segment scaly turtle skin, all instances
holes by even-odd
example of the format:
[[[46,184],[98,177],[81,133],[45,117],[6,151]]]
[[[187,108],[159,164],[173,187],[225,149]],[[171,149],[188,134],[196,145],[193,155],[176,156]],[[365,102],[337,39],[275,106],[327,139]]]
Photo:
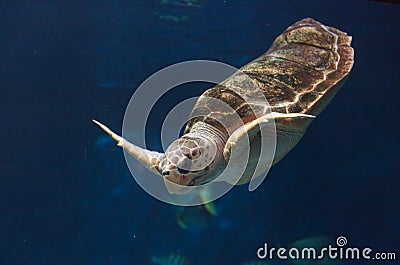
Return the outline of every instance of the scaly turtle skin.
[[[231,78],[204,92],[195,105],[192,112],[194,118],[189,119],[184,135],[169,146],[164,154],[148,151],[129,143],[95,120],[98,125],[108,133],[129,153],[152,171],[163,176],[170,191],[174,193],[184,192],[185,188],[177,188],[176,186],[191,186],[206,183],[216,178],[226,166],[230,159],[238,159],[243,148],[247,148],[243,143],[244,138],[249,139],[250,143],[249,162],[237,185],[249,182],[254,173],[259,157],[261,142],[261,130],[267,122],[274,118],[277,134],[275,155],[272,164],[277,163],[298,143],[315,116],[320,114],[340,88],[349,74],[354,62],[354,50],[350,47],[351,37],[339,30],[322,24],[308,17],[292,25],[276,38],[271,47],[267,52],[240,69],[244,73],[259,87],[269,104],[269,112],[260,117],[245,99],[247,95],[253,93],[245,79]],[[222,101],[234,110],[229,113],[225,110],[214,110],[212,104],[212,99]],[[230,115],[237,115],[242,122],[234,122]],[[233,145],[239,148],[232,152]],[[231,89],[232,84],[236,89]],[[171,182],[179,185],[171,185]]]

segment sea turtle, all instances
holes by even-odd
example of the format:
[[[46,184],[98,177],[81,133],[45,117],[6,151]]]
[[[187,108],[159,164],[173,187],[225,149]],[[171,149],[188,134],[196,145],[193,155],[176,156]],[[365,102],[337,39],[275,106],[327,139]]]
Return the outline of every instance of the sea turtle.
[[[269,103],[271,111],[263,117],[256,117],[244,99],[235,92],[222,85],[218,85],[204,92],[195,105],[192,111],[201,114],[189,120],[183,136],[173,142],[164,153],[160,153],[143,149],[128,142],[97,121],[93,120],[114,139],[132,156],[153,172],[162,176],[167,184],[172,182],[184,186],[194,186],[206,183],[214,179],[222,170],[232,158],[232,147],[239,151],[246,146],[241,142],[245,138],[250,140],[250,157],[248,165],[237,184],[247,183],[252,178],[260,149],[260,129],[273,118],[276,128],[276,150],[272,164],[278,163],[299,141],[309,125],[317,115],[321,113],[340,88],[351,70],[354,60],[354,51],[350,46],[352,38],[344,32],[332,27],[324,25],[310,18],[306,18],[299,21],[287,28],[281,35],[277,37],[268,51],[239,70],[244,73],[258,86]],[[234,109],[243,123],[239,124],[231,124],[229,129],[234,134],[229,134],[226,129],[213,119],[209,117],[210,111],[206,112],[209,102],[207,98],[214,98],[224,102]],[[193,162],[188,165],[188,161],[201,161],[204,167],[193,170]],[[248,92],[246,83],[239,84],[240,90],[245,96]],[[225,112],[221,111],[217,114],[223,116]],[[175,193],[181,192],[175,189]]]

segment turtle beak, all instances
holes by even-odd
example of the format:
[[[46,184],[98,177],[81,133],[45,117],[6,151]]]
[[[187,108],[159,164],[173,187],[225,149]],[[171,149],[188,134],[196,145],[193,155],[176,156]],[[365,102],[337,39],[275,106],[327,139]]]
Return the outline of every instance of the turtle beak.
[[[177,184],[168,179],[169,178],[164,177],[164,182],[167,189],[170,194],[183,194],[189,192],[192,188],[193,190],[193,186],[187,186],[179,184]]]
[[[179,174],[174,170],[168,170],[168,169],[163,171],[163,177],[165,184],[166,187],[169,193],[174,194],[182,194],[187,192],[191,190],[193,187],[189,186],[191,179],[188,175],[183,175]]]

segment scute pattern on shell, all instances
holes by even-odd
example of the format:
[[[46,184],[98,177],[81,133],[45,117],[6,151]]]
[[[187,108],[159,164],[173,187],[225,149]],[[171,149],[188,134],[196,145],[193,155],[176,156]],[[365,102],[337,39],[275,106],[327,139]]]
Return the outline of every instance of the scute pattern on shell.
[[[300,21],[287,28],[281,35],[277,37],[269,50],[258,58],[241,68],[242,72],[248,75],[261,90],[268,101],[273,112],[290,113],[301,113],[317,115],[323,110],[342,85],[352,67],[354,59],[354,50],[350,47],[351,37],[339,30],[322,24],[312,19],[308,18]],[[222,85],[217,85],[203,93],[194,107],[193,111],[196,117],[188,121],[186,132],[189,132],[195,122],[204,121],[224,131],[223,127],[213,117],[226,116],[226,121],[233,113],[219,112],[208,108],[206,97],[216,98],[230,105],[245,123],[255,119],[254,114],[242,96],[252,92],[245,90],[250,86],[244,81],[240,84],[235,84],[235,88],[240,86],[241,96]],[[237,129],[238,125],[232,124],[231,130]]]

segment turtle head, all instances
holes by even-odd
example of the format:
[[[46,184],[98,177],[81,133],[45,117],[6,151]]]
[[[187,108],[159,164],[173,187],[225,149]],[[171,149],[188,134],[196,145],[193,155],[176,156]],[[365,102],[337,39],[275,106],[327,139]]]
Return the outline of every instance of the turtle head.
[[[205,183],[210,179],[210,175],[215,165],[217,153],[216,143],[213,140],[199,136],[192,136],[188,134],[174,141],[167,149],[165,153],[165,158],[159,163],[160,174],[164,177],[168,190],[173,193],[181,193],[175,189],[178,187],[178,185],[189,186],[195,186]],[[172,189],[172,185],[177,187]]]
[[[113,138],[117,143],[120,146],[152,172],[160,174],[164,178],[165,184],[169,192],[178,194],[187,192],[189,188],[181,186],[193,186],[202,184],[210,181],[215,174],[213,173],[216,162],[223,160],[222,152],[218,151],[215,141],[209,138],[189,133],[176,140],[169,146],[164,154],[144,149],[137,146],[127,141],[110,130],[109,128],[97,121],[92,120]]]

